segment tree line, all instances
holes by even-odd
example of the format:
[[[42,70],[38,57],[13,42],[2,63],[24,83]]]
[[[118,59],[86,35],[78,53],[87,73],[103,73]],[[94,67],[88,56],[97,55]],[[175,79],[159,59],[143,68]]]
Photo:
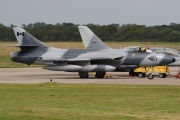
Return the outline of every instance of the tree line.
[[[179,42],[180,40],[180,24],[174,23],[172,23],[168,25],[162,25],[150,26],[131,24],[124,24],[120,26],[119,24],[102,25],[92,24],[86,24],[85,26],[89,27],[101,40],[112,42],[110,41],[119,42],[137,42],[149,42],[153,41],[162,42]],[[61,23],[63,24],[57,23],[56,25],[48,24],[47,24],[43,22],[37,22],[37,23],[25,25],[26,24],[22,24],[22,28],[26,29],[28,32],[38,39],[42,41],[81,41],[81,39],[79,31],[77,26],[79,26],[78,24],[68,23]],[[2,24],[0,24],[0,41],[15,41],[16,39],[12,29],[14,25],[9,26],[9,27],[5,26]]]

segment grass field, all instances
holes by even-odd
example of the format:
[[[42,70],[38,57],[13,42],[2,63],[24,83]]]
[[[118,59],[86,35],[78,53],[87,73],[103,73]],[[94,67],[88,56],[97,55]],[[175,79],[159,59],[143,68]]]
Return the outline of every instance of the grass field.
[[[175,42],[170,43],[164,42],[106,42],[106,44],[110,47],[118,49],[118,48],[122,47],[133,46],[150,47],[169,47],[180,51],[180,42],[178,43],[173,43]],[[11,61],[9,56],[10,52],[17,51],[19,50],[19,48],[13,47],[7,47],[7,45],[14,45],[18,43],[16,42],[0,42],[0,66],[1,68],[6,67],[27,67],[27,65],[11,62]],[[69,49],[70,48],[72,49],[83,48],[83,43],[81,42],[46,42],[47,45],[59,48]]]
[[[166,120],[180,120],[180,86],[149,86],[115,85],[92,85],[80,84],[82,85],[74,84],[73,85],[67,84],[60,84],[54,83],[52,84],[46,83],[42,84],[0,84],[0,120],[103,120],[107,119],[120,120]]]

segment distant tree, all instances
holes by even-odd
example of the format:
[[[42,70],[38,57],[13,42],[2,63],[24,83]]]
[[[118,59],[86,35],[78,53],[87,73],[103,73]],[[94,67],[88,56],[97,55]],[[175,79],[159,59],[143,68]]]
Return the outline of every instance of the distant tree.
[[[174,23],[172,23],[168,26],[166,26],[172,29],[173,30],[175,30],[180,31],[180,24]]]
[[[56,26],[61,26],[61,24],[59,23],[57,23]]]
[[[128,24],[124,24],[120,27],[119,24],[115,24],[115,23],[108,25],[102,25],[89,23],[89,24],[84,25],[90,28],[101,40],[106,41],[120,41],[118,42],[125,41],[162,41],[175,42],[179,42],[180,40],[180,24],[174,23],[172,23],[169,25],[152,26],[148,27],[144,25]],[[23,29],[24,28],[31,34],[38,39],[42,41],[81,41],[81,39],[79,31],[77,26],[79,26],[79,25],[72,23],[61,23],[63,24],[58,23],[54,25],[50,24],[47,24],[43,22],[36,22],[35,24],[31,23],[27,25],[23,24],[22,25]],[[9,28],[0,23],[0,40],[7,41],[13,41],[15,40],[15,36],[12,29],[14,26],[12,23]]]
[[[10,26],[11,28],[15,27],[15,25],[11,24]]]
[[[119,28],[119,24],[113,23],[114,24],[110,24],[110,25],[115,27],[118,28]]]
[[[0,27],[6,27],[1,23],[0,23]]]
[[[62,23],[63,28],[64,27],[75,26],[75,24],[71,23],[64,23],[66,22]]]
[[[41,22],[36,22],[38,23],[35,23],[34,22],[33,27],[42,27],[46,25],[44,22],[39,23]]]
[[[25,23],[24,25],[23,23],[22,26],[25,30],[26,26]]]
[[[33,24],[31,23],[26,26],[28,28],[32,28],[33,26]]]

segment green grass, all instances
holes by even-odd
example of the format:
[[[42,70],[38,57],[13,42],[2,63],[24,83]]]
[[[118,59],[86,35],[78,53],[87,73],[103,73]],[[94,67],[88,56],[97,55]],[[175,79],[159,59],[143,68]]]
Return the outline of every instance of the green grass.
[[[52,84],[46,83],[42,84],[0,84],[0,119],[3,120],[68,120],[101,120],[110,119],[117,120],[121,119],[126,120],[152,120],[156,119],[161,120],[167,119],[178,120],[180,119],[180,86],[149,86],[127,85],[92,85],[80,84],[82,85],[74,84],[60,84],[54,83]]]

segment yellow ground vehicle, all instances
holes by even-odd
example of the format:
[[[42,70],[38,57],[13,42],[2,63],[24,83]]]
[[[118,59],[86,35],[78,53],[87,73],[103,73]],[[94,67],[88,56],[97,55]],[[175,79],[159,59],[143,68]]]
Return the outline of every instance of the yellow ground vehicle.
[[[146,77],[146,73],[152,73],[152,67],[138,67],[140,68],[136,68],[131,74],[131,76],[133,72],[134,74],[135,75],[136,75],[141,78],[144,77]],[[159,73],[159,78],[165,78],[166,77],[166,73],[170,73],[170,71],[168,67],[166,66],[155,66],[154,69],[154,73]]]

